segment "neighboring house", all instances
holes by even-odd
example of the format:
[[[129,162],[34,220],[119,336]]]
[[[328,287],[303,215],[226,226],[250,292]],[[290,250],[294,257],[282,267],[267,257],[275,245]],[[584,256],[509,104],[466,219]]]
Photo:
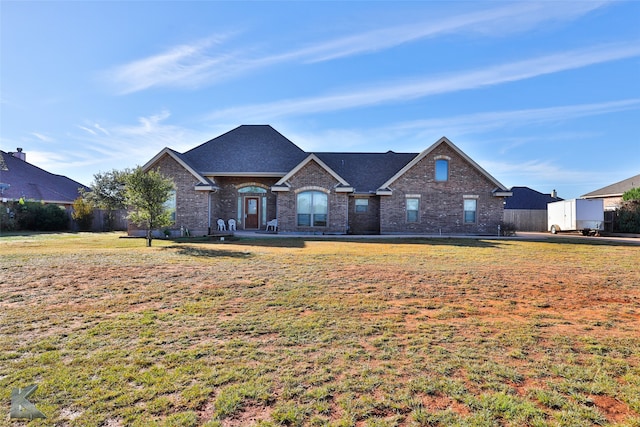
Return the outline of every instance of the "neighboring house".
[[[48,204],[55,204],[70,209],[75,199],[79,197],[79,188],[89,189],[85,186],[64,176],[53,174],[31,164],[26,161],[26,155],[19,147],[16,152],[8,152],[0,151],[0,187],[4,187],[1,197],[3,201],[18,201],[22,199],[26,201],[36,201]]]
[[[267,222],[277,218],[279,233],[343,234],[438,233],[477,234],[495,234],[503,216],[503,200],[512,194],[501,184],[446,138],[442,138],[421,153],[306,153],[269,125],[244,125],[183,153],[165,148],[143,166],[144,170],[156,169],[174,180],[176,189],[171,208],[175,210],[174,233],[185,228],[193,235],[209,234],[216,229],[217,220],[237,220],[237,230],[266,230]]]
[[[631,189],[640,187],[640,174],[632,177],[615,183],[594,191],[588,193],[581,196],[581,198],[590,199],[602,199],[604,203],[604,207],[605,211],[613,211],[620,207],[622,200],[622,195]]]
[[[511,188],[512,195],[506,199],[504,207],[504,223],[514,224],[516,231],[547,231],[547,203],[563,200],[564,199],[557,197],[555,190],[550,194],[541,193],[528,187],[518,186]]]
[[[605,212],[605,217],[604,230],[608,232],[612,232],[614,231],[617,214],[616,210],[621,207],[623,194],[631,189],[640,187],[640,174],[604,187],[600,189],[590,192],[581,196],[581,198],[590,199],[602,199]]]

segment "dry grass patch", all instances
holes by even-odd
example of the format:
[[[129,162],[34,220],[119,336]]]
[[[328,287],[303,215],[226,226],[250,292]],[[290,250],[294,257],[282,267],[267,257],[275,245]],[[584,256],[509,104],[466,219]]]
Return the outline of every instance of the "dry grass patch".
[[[597,240],[540,242],[458,239],[415,239],[384,241],[337,241],[302,239],[244,240],[223,243],[155,241],[154,248],[145,248],[139,239],[119,239],[117,234],[64,234],[0,237],[0,399],[8,402],[11,388],[36,383],[40,386],[32,401],[50,418],[32,425],[331,426],[640,425],[640,247],[608,244]]]

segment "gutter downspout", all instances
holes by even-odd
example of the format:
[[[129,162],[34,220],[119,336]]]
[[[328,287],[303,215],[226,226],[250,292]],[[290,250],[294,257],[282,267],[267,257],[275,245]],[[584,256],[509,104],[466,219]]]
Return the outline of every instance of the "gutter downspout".
[[[347,200],[346,207],[346,219],[345,230],[345,234],[349,234],[349,210],[350,198],[349,194],[346,194],[346,202]]]
[[[211,209],[212,203],[211,198],[213,193],[214,192],[210,191],[208,193],[208,233],[206,234],[210,235],[211,233]]]

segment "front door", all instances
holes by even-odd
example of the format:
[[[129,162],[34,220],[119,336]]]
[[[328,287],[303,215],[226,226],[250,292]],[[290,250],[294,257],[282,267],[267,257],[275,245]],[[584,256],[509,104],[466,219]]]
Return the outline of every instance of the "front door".
[[[244,229],[259,229],[259,197],[246,197],[244,209],[245,209],[245,220]]]

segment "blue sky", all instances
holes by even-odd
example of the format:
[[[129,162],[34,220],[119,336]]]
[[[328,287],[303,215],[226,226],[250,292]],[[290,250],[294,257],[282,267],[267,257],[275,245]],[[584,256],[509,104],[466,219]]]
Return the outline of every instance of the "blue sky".
[[[420,152],[445,135],[507,187],[528,186],[547,193],[556,188],[561,197],[572,198],[640,173],[640,1],[572,1],[516,2],[486,1],[215,2],[191,1],[0,1],[0,149],[7,151],[23,148],[30,163],[89,185],[95,173],[143,165],[165,146],[183,152],[242,124],[269,124],[306,151]]]

